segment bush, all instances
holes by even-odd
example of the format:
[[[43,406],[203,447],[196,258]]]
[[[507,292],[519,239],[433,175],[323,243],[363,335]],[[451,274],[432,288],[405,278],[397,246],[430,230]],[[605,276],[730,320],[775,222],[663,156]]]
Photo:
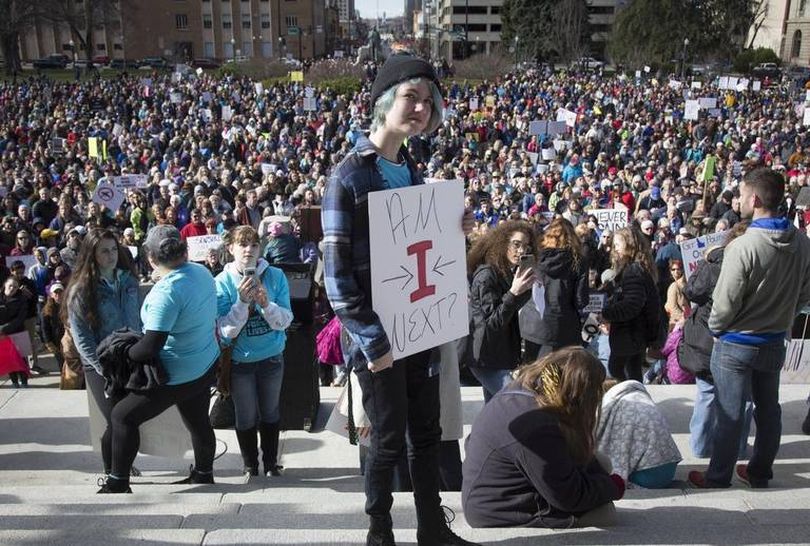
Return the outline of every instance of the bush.
[[[260,58],[254,58],[244,62],[223,64],[216,72],[216,76],[220,78],[229,75],[239,77],[246,76],[256,81],[274,78],[280,78],[285,77],[290,70],[289,65],[275,61],[267,61]]]
[[[467,79],[480,80],[493,79],[496,77],[504,75],[514,68],[515,59],[513,55],[506,55],[498,51],[488,54],[480,54],[474,55],[466,59],[455,61],[453,66],[455,79]]]
[[[760,64],[768,62],[780,64],[781,60],[773,50],[769,48],[760,47],[755,49],[747,49],[741,52],[733,61],[733,68],[736,72],[747,73]]]
[[[345,78],[350,78],[362,81],[365,76],[363,68],[346,59],[331,59],[319,61],[310,68],[305,75],[305,80],[315,85],[321,85],[322,82],[329,80],[337,80]]]

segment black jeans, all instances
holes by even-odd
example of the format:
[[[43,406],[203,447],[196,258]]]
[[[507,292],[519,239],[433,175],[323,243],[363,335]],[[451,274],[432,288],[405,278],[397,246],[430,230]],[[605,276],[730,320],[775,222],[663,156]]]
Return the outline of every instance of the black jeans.
[[[428,533],[442,525],[439,491],[439,447],[441,439],[440,417],[439,375],[429,377],[429,350],[394,362],[393,367],[373,374],[366,368],[356,370],[363,394],[363,406],[372,427],[371,445],[366,458],[365,471],[366,512],[370,517],[372,529],[390,529],[392,525],[390,510],[394,501],[391,493],[393,473],[399,459],[406,448],[406,430],[408,460],[414,495],[419,530]]]
[[[213,365],[203,376],[193,381],[179,385],[161,386],[148,391],[129,393],[115,405],[112,411],[112,474],[119,479],[128,478],[133,463],[138,451],[140,442],[139,425],[157,416],[170,407],[176,405],[186,427],[190,431],[195,460],[195,470],[205,473],[212,471],[215,452],[215,436],[209,420],[210,386],[216,381]]]
[[[112,468],[112,440],[111,417],[113,408],[117,402],[121,400],[121,397],[117,397],[107,398],[104,391],[105,379],[97,372],[92,368],[85,367],[84,372],[87,387],[94,399],[106,423],[106,428],[100,440],[102,457],[105,475],[110,473]]]
[[[609,371],[612,377],[619,381],[630,379],[643,382],[642,370],[643,366],[646,362],[646,350],[639,353],[628,355],[617,355],[611,354],[609,358],[608,365]]]

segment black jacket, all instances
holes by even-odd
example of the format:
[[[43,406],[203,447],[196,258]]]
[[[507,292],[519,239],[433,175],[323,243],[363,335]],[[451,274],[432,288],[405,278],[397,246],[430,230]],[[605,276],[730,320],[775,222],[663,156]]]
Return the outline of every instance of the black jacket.
[[[100,342],[97,349],[97,353],[105,381],[105,391],[110,397],[124,394],[128,391],[142,391],[149,390],[167,383],[168,377],[162,364],[158,358],[147,361],[134,361],[130,359],[128,353],[131,346],[141,339],[142,335],[127,328],[122,328],[115,331]]]
[[[471,286],[470,303],[473,343],[473,352],[474,366],[498,369],[513,369],[517,367],[521,354],[521,339],[518,318],[518,310],[531,298],[531,290],[516,297],[509,292],[513,276],[502,278],[493,267],[485,264],[478,267],[473,276]]]
[[[0,292],[0,334],[12,334],[21,332],[25,330],[24,322],[28,317],[28,300],[18,291],[15,295],[8,298]]]
[[[684,294],[689,301],[697,306],[693,313],[686,319],[683,330],[683,340],[678,349],[678,355],[680,366],[704,380],[711,381],[710,360],[713,347],[713,338],[707,325],[713,304],[712,295],[720,274],[724,253],[724,248],[717,248],[708,253],[705,261],[701,262],[691,275],[684,290]]]
[[[540,252],[537,267],[540,280],[545,288],[545,309],[537,337],[542,345],[548,344],[557,347],[582,344],[580,311],[589,304],[588,268],[583,258],[574,268],[573,256],[570,250],[556,249],[545,249]]]
[[[636,354],[646,351],[648,344],[646,332],[648,318],[644,312],[650,297],[658,300],[657,291],[652,278],[638,263],[630,263],[615,280],[612,292],[606,302],[602,312],[603,318],[610,323],[609,345],[612,355],[622,356]]]
[[[466,457],[463,463],[462,502],[465,518],[472,527],[509,527],[522,526],[559,528],[572,526],[574,515],[579,515],[615,499],[618,491],[607,473],[594,461],[587,465],[577,465],[571,457],[556,414],[540,408],[532,394],[513,383],[493,397],[476,418],[466,442]]]

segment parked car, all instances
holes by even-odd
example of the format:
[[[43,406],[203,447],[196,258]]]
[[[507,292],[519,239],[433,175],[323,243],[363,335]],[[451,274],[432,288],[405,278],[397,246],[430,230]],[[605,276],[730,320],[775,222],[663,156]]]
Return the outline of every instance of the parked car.
[[[242,55],[238,55],[240,56],[236,56],[226,59],[225,63],[227,64],[238,63],[244,63],[249,61],[250,57]]]
[[[92,58],[93,65],[102,66],[106,65],[110,63],[110,57],[106,55],[97,55]]]
[[[583,68],[587,70],[597,70],[603,68],[605,63],[594,58],[586,56],[587,57],[582,57],[574,64],[577,66]]]
[[[798,66],[792,66],[787,70],[786,75],[789,79],[789,80],[794,81],[803,86],[810,78],[810,67]]]
[[[192,61],[191,66],[195,68],[211,69],[215,69],[220,67],[220,63],[214,59],[208,58],[197,58]]]
[[[285,64],[291,67],[298,68],[302,67],[302,62],[296,59],[292,58],[283,58],[282,61]]]
[[[139,68],[162,69],[168,69],[169,65],[168,61],[162,57],[146,57],[139,62]]]
[[[759,65],[752,70],[752,75],[756,77],[762,78],[777,79],[781,78],[781,71],[777,64],[771,62],[769,63],[763,63]]]
[[[139,66],[139,62],[135,60],[123,59],[117,58],[111,60],[109,64],[109,68],[118,70],[127,69],[137,69]]]
[[[65,69],[70,59],[64,54],[52,54],[42,58],[34,60],[32,64],[35,69]]]

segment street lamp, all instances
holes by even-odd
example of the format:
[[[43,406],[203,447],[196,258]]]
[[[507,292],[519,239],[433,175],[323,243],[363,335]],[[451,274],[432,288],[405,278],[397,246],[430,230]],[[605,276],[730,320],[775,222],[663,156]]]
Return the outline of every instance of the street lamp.
[[[234,37],[233,36],[230,40],[230,41],[232,48],[232,60],[234,64],[236,61],[236,52],[235,45],[236,41]]]
[[[75,41],[71,38],[69,42],[75,76],[76,81],[80,81],[80,70],[77,64],[77,57],[75,47]]]
[[[685,72],[686,56],[687,52],[687,48],[689,44],[689,39],[685,37],[683,43],[682,60],[681,75],[681,79],[683,79]]]
[[[519,36],[516,35],[514,39],[515,59],[515,69],[517,72],[518,66],[518,52],[519,40]]]
[[[284,39],[281,35],[278,38],[279,47],[278,48],[279,59],[283,59],[283,51]]]

